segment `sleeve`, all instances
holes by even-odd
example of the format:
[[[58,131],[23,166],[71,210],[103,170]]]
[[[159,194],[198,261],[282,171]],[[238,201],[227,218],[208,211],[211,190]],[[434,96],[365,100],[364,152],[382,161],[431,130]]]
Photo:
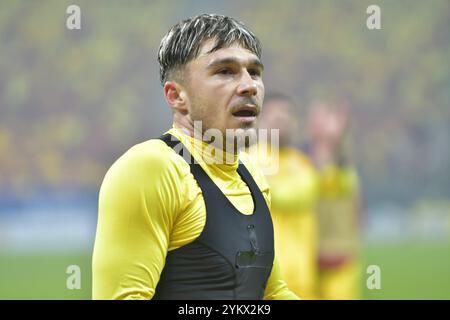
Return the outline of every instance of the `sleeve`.
[[[181,201],[182,185],[176,174],[176,166],[161,155],[161,148],[140,148],[134,147],[122,156],[110,169],[106,175],[101,187],[99,197],[98,220],[92,263],[93,286],[92,291],[93,299],[152,299],[163,268],[168,249],[171,230]]]
[[[270,275],[268,281],[265,291],[264,296],[264,300],[301,300],[296,294],[289,290],[286,283],[282,278],[281,272],[277,258],[275,256],[273,268]]]

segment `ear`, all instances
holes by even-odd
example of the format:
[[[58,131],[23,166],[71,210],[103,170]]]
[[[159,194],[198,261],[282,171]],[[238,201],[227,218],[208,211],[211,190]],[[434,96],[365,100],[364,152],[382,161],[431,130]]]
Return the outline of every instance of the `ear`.
[[[185,90],[182,85],[174,81],[167,81],[164,85],[164,93],[167,103],[175,110],[173,111],[178,111],[184,114],[188,112],[187,104],[188,100]]]

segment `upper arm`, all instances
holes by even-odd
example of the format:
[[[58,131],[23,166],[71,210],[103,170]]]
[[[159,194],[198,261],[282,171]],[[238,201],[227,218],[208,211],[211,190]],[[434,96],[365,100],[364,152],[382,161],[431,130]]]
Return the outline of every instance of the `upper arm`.
[[[298,300],[301,299],[288,288],[286,282],[282,278],[281,271],[278,262],[277,258],[275,256],[273,267],[265,289],[264,298],[266,300]]]
[[[181,181],[177,177],[176,170],[171,162],[164,158],[157,152],[148,152],[140,145],[131,149],[112,166],[106,175],[101,187],[99,198],[98,221],[93,258],[93,299],[151,299],[163,268],[169,244],[172,227],[182,198],[173,190],[179,190]]]

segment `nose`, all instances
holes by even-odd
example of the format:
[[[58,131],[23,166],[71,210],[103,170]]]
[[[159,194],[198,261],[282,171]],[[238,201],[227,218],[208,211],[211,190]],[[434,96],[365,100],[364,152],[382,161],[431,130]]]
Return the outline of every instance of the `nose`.
[[[244,96],[255,96],[257,93],[257,86],[256,82],[251,76],[248,72],[249,71],[245,70],[241,78],[239,85],[237,89],[239,95]]]

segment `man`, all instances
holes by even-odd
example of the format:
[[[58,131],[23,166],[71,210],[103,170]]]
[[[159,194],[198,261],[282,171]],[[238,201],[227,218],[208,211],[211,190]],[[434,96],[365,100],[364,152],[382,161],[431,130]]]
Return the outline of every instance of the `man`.
[[[319,102],[312,105],[309,120],[309,128],[312,150],[312,155],[320,177],[320,198],[317,209],[319,229],[318,251],[318,272],[319,294],[321,299],[351,300],[360,298],[360,289],[361,277],[359,249],[360,214],[358,176],[355,168],[349,161],[345,143],[349,128],[348,119],[348,109],[342,104],[334,104]]]
[[[274,168],[273,161],[277,161],[278,171],[268,170],[267,178],[271,189],[271,211],[274,225],[276,250],[283,275],[290,289],[295,293],[300,293],[303,299],[359,299],[358,287],[360,282],[359,261],[357,254],[358,236],[357,213],[358,192],[356,171],[346,159],[347,153],[343,146],[348,126],[347,113],[344,109],[322,103],[313,105],[307,124],[309,136],[307,143],[310,154],[306,154],[295,148],[299,131],[297,127],[295,104],[287,95],[275,93],[265,97],[264,110],[259,127],[266,129],[279,129],[279,140],[278,155],[274,155],[271,146],[258,145],[258,149],[254,148],[251,155],[256,156],[263,168]]]
[[[318,198],[319,178],[313,164],[306,155],[297,148],[295,139],[299,134],[295,105],[289,97],[280,93],[274,93],[265,97],[264,108],[260,123],[260,128],[268,130],[279,129],[279,139],[278,156],[273,153],[272,146],[263,145],[259,144],[259,148],[252,149],[259,152],[250,154],[258,157],[263,168],[274,167],[272,161],[278,161],[278,171],[267,174],[267,178],[271,189],[271,212],[274,225],[276,250],[283,275],[289,288],[296,294],[301,294],[302,299],[317,299],[317,219],[315,209]]]
[[[270,218],[270,192],[263,175],[251,162],[245,153],[240,153],[235,144],[239,136],[230,134],[230,130],[245,132],[255,130],[264,95],[262,76],[261,49],[258,39],[241,23],[229,17],[205,14],[185,20],[172,27],[161,42],[158,58],[162,83],[166,100],[173,110],[173,128],[161,137],[134,146],[115,162],[104,178],[99,197],[99,216],[93,258],[93,299],[297,299],[281,278],[274,250],[272,222]],[[209,135],[207,130],[214,130],[221,135]],[[202,129],[198,131],[198,121]]]

